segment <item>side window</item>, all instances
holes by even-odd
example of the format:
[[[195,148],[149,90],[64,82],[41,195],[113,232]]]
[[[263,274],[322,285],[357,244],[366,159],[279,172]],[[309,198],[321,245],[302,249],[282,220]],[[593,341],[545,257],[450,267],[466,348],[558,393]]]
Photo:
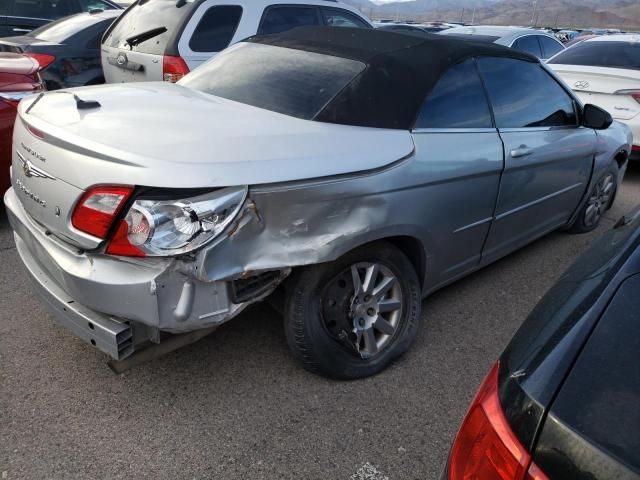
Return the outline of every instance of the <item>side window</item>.
[[[319,25],[318,13],[315,6],[272,6],[265,11],[258,30],[258,34],[270,34],[283,32],[300,26]]]
[[[9,14],[9,5],[10,1],[11,0],[7,1],[0,2],[0,16],[4,16]]]
[[[540,64],[513,59],[503,58],[483,57],[478,59],[478,65],[485,82],[493,109],[497,126],[503,128],[543,127],[564,126],[577,126],[577,121],[573,99],[544,69]]]
[[[369,25],[352,13],[341,9],[333,8],[321,8],[322,15],[324,24],[328,26],[343,27],[371,28]]]
[[[473,60],[468,60],[462,63],[452,67],[443,74],[425,101],[420,111],[415,128],[492,128],[492,121],[490,111],[483,86]]]
[[[538,58],[542,58],[542,54],[538,40],[538,35],[526,35],[528,36],[521,37],[516,40],[512,46],[513,49],[534,55]]]
[[[62,0],[58,2],[51,0],[15,0],[13,8],[12,15],[18,17],[32,18],[49,19],[57,19],[76,12],[71,9],[68,1]]]
[[[113,6],[107,3],[100,0],[77,0],[80,6],[82,12],[87,12],[97,10],[110,10],[115,8]]]
[[[193,33],[189,42],[189,46],[193,52],[218,52],[226,48],[231,41],[235,33],[241,18],[243,10],[241,6],[233,5],[226,5],[224,6],[213,6],[207,10],[200,20]]]
[[[539,40],[542,47],[543,53],[543,58],[547,59],[550,58],[564,49],[562,45],[558,42],[548,37],[540,36]]]

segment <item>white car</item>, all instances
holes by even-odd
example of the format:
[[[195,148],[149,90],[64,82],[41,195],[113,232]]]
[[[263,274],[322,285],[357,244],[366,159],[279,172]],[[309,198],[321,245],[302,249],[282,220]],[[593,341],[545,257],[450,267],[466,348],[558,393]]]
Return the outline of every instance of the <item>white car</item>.
[[[574,90],[583,102],[597,105],[608,111],[614,119],[627,124],[633,132],[634,142],[632,158],[640,160],[640,34],[626,34],[622,35],[601,36],[582,42],[558,54],[548,61],[549,66]]]
[[[254,35],[279,33],[301,26],[331,26],[373,28],[372,24],[355,9],[335,0],[136,0],[107,31],[102,40],[101,53],[104,76],[107,83],[161,80],[175,82],[194,69],[230,45]]]

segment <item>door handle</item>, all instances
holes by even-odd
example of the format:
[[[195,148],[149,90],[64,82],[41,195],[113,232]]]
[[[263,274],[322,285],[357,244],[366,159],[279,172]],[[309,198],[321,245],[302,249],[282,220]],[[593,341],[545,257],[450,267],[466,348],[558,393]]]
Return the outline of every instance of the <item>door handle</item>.
[[[18,28],[13,28],[12,31],[18,33],[28,33],[32,31],[33,30],[28,29]]]
[[[511,150],[510,154],[512,158],[516,158],[528,156],[534,153],[533,149],[529,148],[524,145],[522,145],[516,149],[512,150]]]

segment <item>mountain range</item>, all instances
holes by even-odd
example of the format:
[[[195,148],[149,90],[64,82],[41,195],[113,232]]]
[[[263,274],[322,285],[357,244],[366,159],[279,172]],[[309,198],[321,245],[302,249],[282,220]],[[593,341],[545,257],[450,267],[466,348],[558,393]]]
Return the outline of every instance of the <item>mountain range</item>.
[[[370,0],[343,0],[359,9],[363,13],[375,19],[387,18],[396,20],[439,20],[457,22],[505,25],[531,25],[570,28],[607,27],[611,28],[636,29],[640,28],[640,1],[636,0],[412,0],[406,1]]]

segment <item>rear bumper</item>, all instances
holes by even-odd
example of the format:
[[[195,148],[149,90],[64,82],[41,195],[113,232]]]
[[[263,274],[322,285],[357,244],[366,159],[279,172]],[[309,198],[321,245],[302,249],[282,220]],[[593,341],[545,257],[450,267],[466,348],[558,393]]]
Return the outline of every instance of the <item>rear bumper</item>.
[[[75,334],[116,359],[126,358],[138,345],[149,340],[158,340],[160,331],[180,333],[218,325],[231,319],[247,306],[269,294],[274,289],[266,289],[243,303],[233,303],[231,299],[231,282],[202,282],[184,273],[187,269],[180,261],[173,259],[130,259],[80,252],[45,232],[43,228],[29,217],[13,189],[9,189],[4,198],[8,218],[13,229],[17,250],[33,281],[38,294],[60,322]]]
[[[113,358],[119,360],[123,359],[130,355],[134,350],[133,330],[130,322],[117,319],[91,310],[75,301],[53,282],[51,278],[37,263],[29,253],[26,244],[17,234],[15,238],[17,249],[30,275],[34,287],[34,291],[62,326],[69,330],[82,340],[93,345]]]

